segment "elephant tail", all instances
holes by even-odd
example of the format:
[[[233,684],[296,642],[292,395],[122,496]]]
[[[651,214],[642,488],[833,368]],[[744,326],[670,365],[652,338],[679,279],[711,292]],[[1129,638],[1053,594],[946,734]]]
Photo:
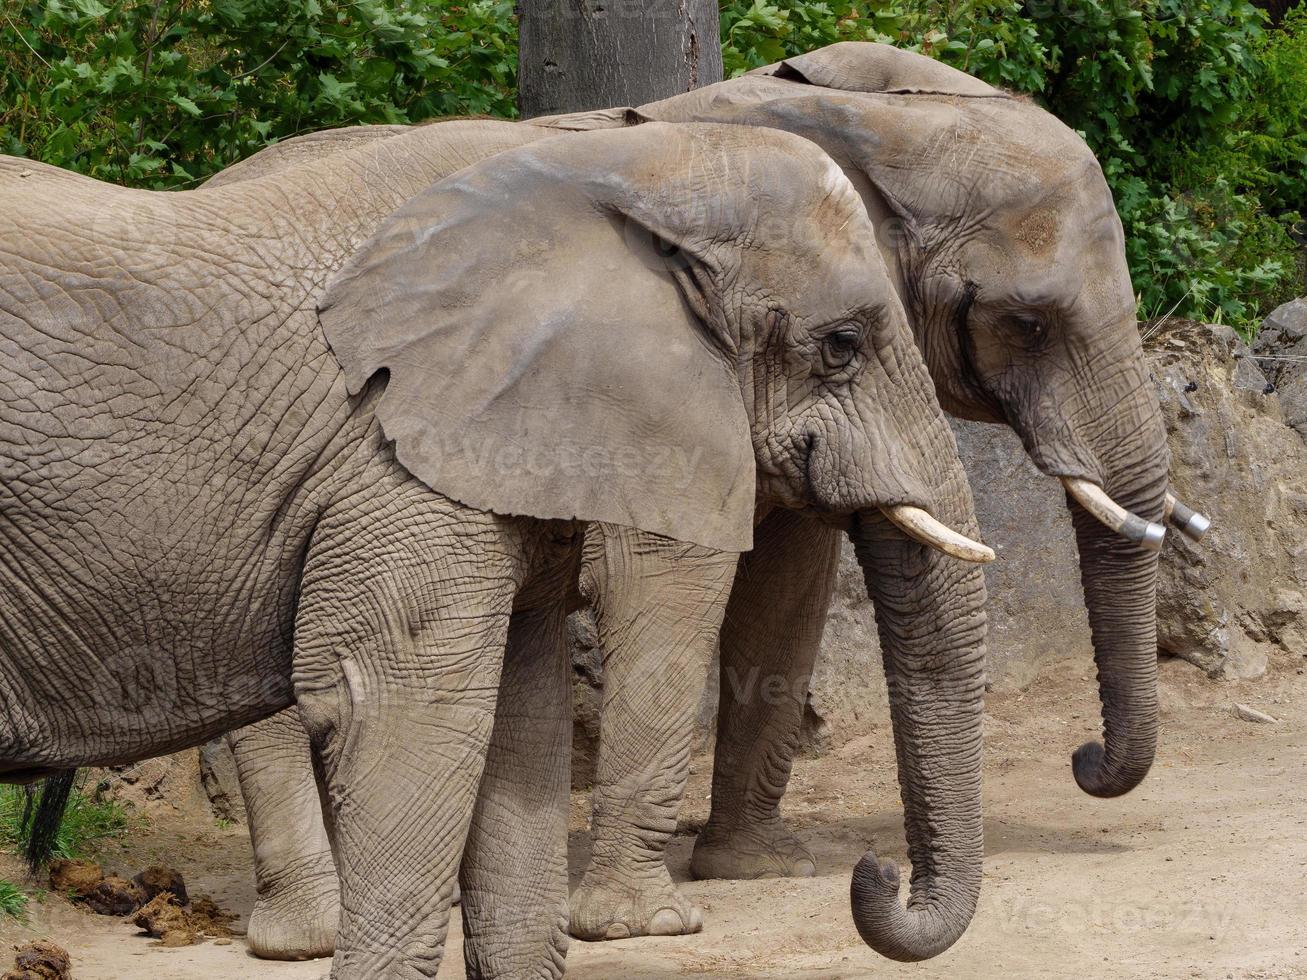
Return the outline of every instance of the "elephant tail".
[[[77,775],[77,769],[60,770],[43,780],[39,792],[34,786],[26,788],[26,802],[21,822],[21,829],[24,842],[22,854],[34,875],[55,856],[58,840],[58,835]]]

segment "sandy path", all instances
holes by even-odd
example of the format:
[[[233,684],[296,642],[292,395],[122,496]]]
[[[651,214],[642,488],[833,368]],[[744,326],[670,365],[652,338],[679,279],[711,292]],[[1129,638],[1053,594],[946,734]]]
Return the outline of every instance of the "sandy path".
[[[1081,666],[1046,676],[1024,694],[991,697],[986,762],[987,862],[982,905],[967,936],[943,957],[911,968],[884,961],[861,945],[847,910],[848,872],[868,844],[902,860],[900,817],[887,732],[877,731],[820,760],[799,763],[787,806],[792,822],[819,859],[815,879],[765,882],[689,882],[684,887],[706,911],[707,927],[700,936],[572,945],[568,976],[585,980],[650,980],[663,977],[846,978],[910,975],[921,978],[1132,977],[1273,978],[1307,977],[1307,680],[1302,666],[1283,657],[1270,678],[1233,686],[1210,683],[1184,664],[1163,665],[1164,734],[1158,763],[1144,788],[1119,801],[1098,801],[1080,794],[1069,777],[1068,754],[1095,728],[1096,708]],[[248,957],[240,940],[176,950],[155,948],[124,922],[79,912],[53,896],[34,908],[30,928],[4,927],[5,941],[46,934],[71,951],[77,980],[195,980],[315,980],[327,974],[328,963],[270,964]],[[247,914],[254,898],[242,829],[220,830],[157,817],[115,860],[136,867],[159,858],[182,869],[193,892],[208,892],[234,911]],[[698,761],[684,823],[690,827],[706,813],[707,762]],[[1233,702],[1248,702],[1282,719],[1279,725],[1255,725],[1233,719]],[[673,873],[683,881],[692,838],[683,835],[672,850]],[[454,944],[440,977],[462,978],[461,955]],[[574,865],[584,848],[584,834],[574,835]]]

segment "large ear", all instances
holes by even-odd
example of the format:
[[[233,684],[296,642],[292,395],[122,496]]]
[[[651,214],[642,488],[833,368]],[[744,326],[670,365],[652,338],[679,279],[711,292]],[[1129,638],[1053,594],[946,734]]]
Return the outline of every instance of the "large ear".
[[[973,97],[1006,97],[1003,92],[967,74],[928,57],[880,43],[850,41],[837,43],[751,72],[844,91],[891,94],[931,94]]]
[[[499,154],[431,187],[391,218],[330,285],[319,307],[320,323],[355,395],[379,372],[389,372],[376,412],[401,464],[431,488],[473,507],[504,514],[611,522],[730,552],[750,549],[755,501],[755,461],[739,378],[709,295],[722,274],[696,252],[695,221],[656,188],[668,161],[688,128],[655,125],[561,136]]]

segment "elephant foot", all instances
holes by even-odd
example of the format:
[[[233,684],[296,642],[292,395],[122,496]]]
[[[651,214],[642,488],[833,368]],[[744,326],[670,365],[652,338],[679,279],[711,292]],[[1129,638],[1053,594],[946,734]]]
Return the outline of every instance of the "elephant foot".
[[[257,900],[251,914],[247,930],[247,945],[252,955],[269,960],[304,960],[331,956],[334,949],[339,917],[339,893],[335,872],[328,876],[293,881],[287,888],[270,891]]]
[[[698,837],[692,855],[690,871],[695,879],[731,879],[750,880],[764,878],[810,877],[816,874],[816,865],[812,854],[788,829],[778,816],[764,824],[725,832],[714,831],[710,823]]]
[[[700,932],[703,926],[703,913],[675,888],[665,867],[660,865],[659,871],[636,883],[617,884],[605,875],[602,880],[589,872],[569,898],[570,935],[586,941],[614,940],[645,936],[685,935]]]

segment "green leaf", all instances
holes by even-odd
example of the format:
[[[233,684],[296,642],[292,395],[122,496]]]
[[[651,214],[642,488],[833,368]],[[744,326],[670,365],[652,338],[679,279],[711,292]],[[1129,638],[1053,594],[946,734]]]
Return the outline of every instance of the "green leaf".
[[[203,114],[197,104],[189,98],[181,95],[173,95],[170,100],[174,104],[193,117],[199,117]]]

